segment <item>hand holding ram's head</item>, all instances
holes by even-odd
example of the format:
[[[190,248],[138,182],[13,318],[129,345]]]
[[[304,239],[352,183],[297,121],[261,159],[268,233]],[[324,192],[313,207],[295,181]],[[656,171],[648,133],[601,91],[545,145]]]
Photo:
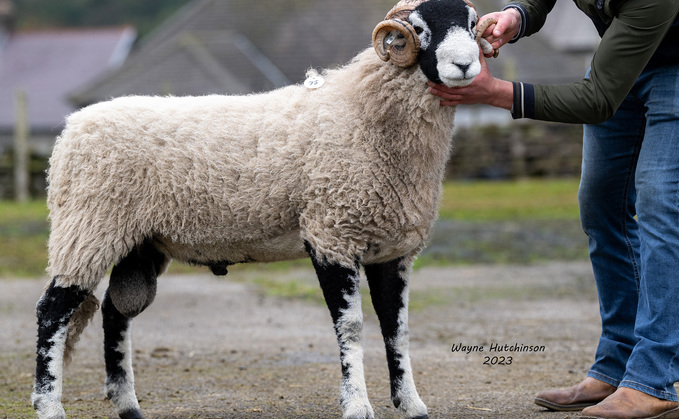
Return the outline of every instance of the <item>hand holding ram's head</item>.
[[[478,14],[473,4],[468,1],[430,0],[402,0],[388,13],[384,21],[377,25],[373,33],[373,45],[379,57],[385,61],[390,61],[401,67],[408,67],[418,64],[425,75],[432,82],[450,87],[468,85],[480,74],[482,67],[479,51],[479,45],[485,55],[497,55],[492,46],[480,36],[497,20],[487,19],[478,24]]]

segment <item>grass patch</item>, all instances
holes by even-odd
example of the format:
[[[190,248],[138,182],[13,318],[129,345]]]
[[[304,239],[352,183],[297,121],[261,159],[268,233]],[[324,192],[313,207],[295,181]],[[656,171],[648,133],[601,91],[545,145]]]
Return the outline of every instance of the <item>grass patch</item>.
[[[252,263],[232,265],[228,267],[229,276],[233,272],[258,272],[270,274],[270,273],[285,272],[301,268],[311,268],[312,266],[310,259],[302,259],[287,261],[264,263]],[[172,261],[168,269],[168,274],[210,273],[208,266],[199,266],[186,264]]]
[[[2,369],[2,374],[0,374],[0,418],[34,418],[36,415],[32,407],[30,400],[30,394],[32,389],[33,377],[32,372],[35,365],[35,356],[33,352],[27,353],[6,353],[0,354],[0,365]]]
[[[35,412],[30,403],[26,394],[22,394],[11,398],[0,398],[0,406],[2,406],[2,412],[0,417],[5,418],[32,418],[36,416]]]
[[[7,201],[0,201],[0,277],[36,277],[44,275],[44,271],[47,263],[47,241],[49,229],[47,218],[48,213],[45,201],[33,201],[26,203],[18,203]]]
[[[492,286],[475,286],[440,288],[425,290],[411,291],[410,295],[409,310],[414,311],[420,311],[435,306],[447,306],[451,305],[464,306],[473,306],[478,303],[482,302],[503,300],[517,302],[533,301],[545,299],[583,298],[591,299],[597,293],[594,284],[588,280],[579,279],[571,283],[554,286],[550,284],[538,284],[504,286],[500,284]]]
[[[581,228],[579,220],[524,219],[513,221],[459,221],[447,219],[439,219],[433,231],[430,241],[418,258],[415,266],[440,266],[482,264],[531,264],[553,260],[569,261],[576,260],[586,260],[588,253],[587,239]]]
[[[444,182],[444,192],[439,214],[440,218],[471,221],[497,221],[541,219],[579,220],[579,213],[577,195],[579,179],[530,179],[530,180],[486,182],[477,181],[469,182]]]
[[[293,279],[286,281],[280,281],[264,276],[254,278],[253,282],[266,296],[289,299],[297,299],[318,304],[323,304],[324,300],[318,283],[313,284],[308,284],[303,281]]]
[[[436,253],[424,253],[417,265],[461,263],[519,263],[552,258],[561,259],[570,259],[582,257],[583,253],[566,247],[552,246],[552,230],[558,236],[562,234],[564,222],[578,229],[577,179],[533,179],[514,182],[444,182],[444,192],[440,213],[440,222],[466,223],[461,228],[459,224],[444,234],[457,239],[452,243],[445,239],[440,243],[455,252],[440,252],[440,244]],[[0,277],[42,277],[47,263],[46,246],[49,230],[45,201],[34,201],[23,204],[7,201],[0,201]],[[294,261],[271,264],[248,265],[248,269],[259,270],[266,272],[285,271],[308,265],[308,261]],[[199,268],[173,263],[170,268],[170,273],[207,272],[206,267]],[[525,232],[535,228],[547,231],[537,238],[526,236]],[[506,243],[511,243],[516,252],[508,253],[504,250]],[[521,234],[505,231],[512,223]],[[522,239],[536,244],[531,247],[523,247]],[[460,228],[470,230],[474,234],[465,234]],[[545,248],[555,249],[550,252],[544,253]],[[555,220],[554,227],[548,227]],[[578,250],[583,248],[577,243]]]

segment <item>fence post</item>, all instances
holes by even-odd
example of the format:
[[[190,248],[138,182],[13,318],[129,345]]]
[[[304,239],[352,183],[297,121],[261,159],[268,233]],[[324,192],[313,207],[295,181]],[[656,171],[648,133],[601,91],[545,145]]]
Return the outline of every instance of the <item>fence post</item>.
[[[15,103],[16,115],[14,135],[14,183],[16,200],[20,202],[26,202],[29,198],[29,182],[30,176],[28,138],[29,134],[28,116],[26,94],[24,90],[17,90],[15,98]]]

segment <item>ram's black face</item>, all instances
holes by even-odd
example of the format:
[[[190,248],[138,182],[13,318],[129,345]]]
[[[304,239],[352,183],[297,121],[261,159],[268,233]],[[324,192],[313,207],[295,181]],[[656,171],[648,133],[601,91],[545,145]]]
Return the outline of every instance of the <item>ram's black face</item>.
[[[421,46],[419,61],[420,67],[429,80],[449,86],[463,86],[468,84],[480,73],[479,48],[475,40],[475,29],[478,18],[475,10],[463,1],[459,0],[430,0],[423,3],[409,16],[408,20],[420,38]]]

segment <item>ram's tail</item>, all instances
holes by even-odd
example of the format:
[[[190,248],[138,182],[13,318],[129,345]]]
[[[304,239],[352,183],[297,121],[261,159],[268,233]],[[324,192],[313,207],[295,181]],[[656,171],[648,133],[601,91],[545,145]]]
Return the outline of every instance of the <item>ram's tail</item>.
[[[91,292],[89,295],[73,315],[69,323],[69,328],[65,343],[64,358],[64,364],[67,365],[70,363],[74,348],[79,339],[81,334],[99,308],[100,304],[98,298]]]

